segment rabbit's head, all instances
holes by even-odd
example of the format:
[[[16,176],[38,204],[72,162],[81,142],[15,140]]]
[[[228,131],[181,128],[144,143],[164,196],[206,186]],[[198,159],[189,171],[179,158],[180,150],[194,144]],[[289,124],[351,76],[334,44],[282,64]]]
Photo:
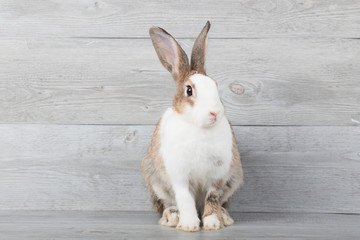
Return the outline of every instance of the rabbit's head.
[[[175,39],[163,29],[158,27],[152,27],[149,31],[152,42],[161,63],[171,74],[175,81],[177,86],[177,91],[174,98],[173,105],[173,109],[184,119],[201,127],[211,127],[221,120],[224,115],[224,108],[219,96],[217,85],[215,81],[206,75],[205,66],[205,61],[207,41],[207,35],[210,28],[210,22],[207,22],[205,26],[194,43],[191,56],[191,63],[189,64],[187,55]]]

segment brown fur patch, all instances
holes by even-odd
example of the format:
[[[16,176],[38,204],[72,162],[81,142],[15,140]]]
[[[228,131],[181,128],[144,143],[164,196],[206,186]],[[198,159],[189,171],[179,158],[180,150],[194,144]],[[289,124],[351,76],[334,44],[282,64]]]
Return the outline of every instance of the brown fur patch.
[[[217,160],[215,164],[217,164],[215,165],[219,167],[223,165],[223,161],[219,160]]]
[[[189,85],[193,88],[193,96],[196,97],[196,88],[192,81],[191,82],[190,78],[194,73],[195,75],[195,71],[190,71],[185,77],[185,78],[177,82],[177,91],[174,98],[173,103],[173,108],[177,113],[181,114],[187,106],[191,106],[191,108],[194,104],[194,100],[190,97],[187,97],[185,94],[186,86]]]
[[[229,173],[228,173],[224,179],[224,192],[222,198],[222,206],[226,208],[230,206],[231,197],[234,193],[243,183],[243,173],[240,155],[233,130],[232,131],[232,160]]]
[[[142,162],[142,175],[145,182],[150,192],[152,205],[154,210],[159,213],[162,213],[164,209],[171,203],[174,198],[174,194],[171,186],[170,181],[165,169],[160,153],[160,125],[161,119],[158,123],[154,133],[152,141],[149,148],[148,147],[148,152]],[[168,199],[159,199],[152,187],[155,184],[161,187],[163,192],[167,195]]]
[[[154,192],[152,190],[151,192],[151,196],[152,206],[155,212],[162,213],[164,210],[164,205],[162,200],[158,198]]]

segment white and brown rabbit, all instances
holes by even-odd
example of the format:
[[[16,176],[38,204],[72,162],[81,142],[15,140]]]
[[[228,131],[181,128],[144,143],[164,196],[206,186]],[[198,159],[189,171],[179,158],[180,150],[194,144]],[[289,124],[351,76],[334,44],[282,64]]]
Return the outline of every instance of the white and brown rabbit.
[[[163,115],[158,123],[148,152],[142,163],[142,174],[150,192],[154,210],[162,215],[159,224],[176,228],[186,231],[199,231],[200,222],[198,215],[202,217],[203,228],[208,230],[217,229],[233,224],[233,220],[226,209],[229,205],[231,197],[235,191],[243,182],[243,174],[240,156],[236,142],[230,123],[224,115],[224,108],[219,96],[216,82],[205,74],[205,60],[207,41],[207,35],[210,28],[210,23],[208,21],[193,45],[190,65],[187,55],[174,38],[164,30],[158,27],[152,27],[149,31],[152,42],[161,63],[171,74],[177,86],[177,90],[173,102],[173,107],[168,109]]]

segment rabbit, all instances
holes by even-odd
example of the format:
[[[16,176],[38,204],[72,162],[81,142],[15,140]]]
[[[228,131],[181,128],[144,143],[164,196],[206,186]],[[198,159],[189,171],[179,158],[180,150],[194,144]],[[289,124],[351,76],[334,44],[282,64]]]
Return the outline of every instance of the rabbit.
[[[243,183],[243,174],[239,151],[231,125],[224,114],[224,107],[220,99],[216,81],[206,75],[205,66],[205,59],[207,44],[207,37],[210,26],[209,20],[195,41],[192,51],[190,65],[187,55],[174,38],[162,28],[153,26],[149,31],[152,42],[161,63],[171,74],[177,86],[172,108],[168,108],[157,124],[148,152],[142,162],[142,176],[150,192],[153,209],[162,215],[159,224],[176,228],[185,231],[197,231],[201,228],[199,216],[201,216],[203,229],[214,230],[233,224],[233,220],[226,209],[229,205],[232,195]]]

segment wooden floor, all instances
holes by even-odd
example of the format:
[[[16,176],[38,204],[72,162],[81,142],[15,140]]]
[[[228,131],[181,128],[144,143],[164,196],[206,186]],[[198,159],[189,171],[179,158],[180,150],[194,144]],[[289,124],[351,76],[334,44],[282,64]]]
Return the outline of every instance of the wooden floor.
[[[170,228],[157,225],[158,217],[155,213],[149,212],[94,211],[1,211],[0,216],[0,239],[8,240],[17,239],[37,240],[42,239],[153,239],[343,239],[359,239],[360,233],[360,215],[347,214],[314,214],[292,213],[231,213],[235,220],[235,225],[216,231],[202,231],[194,233],[187,233]]]

